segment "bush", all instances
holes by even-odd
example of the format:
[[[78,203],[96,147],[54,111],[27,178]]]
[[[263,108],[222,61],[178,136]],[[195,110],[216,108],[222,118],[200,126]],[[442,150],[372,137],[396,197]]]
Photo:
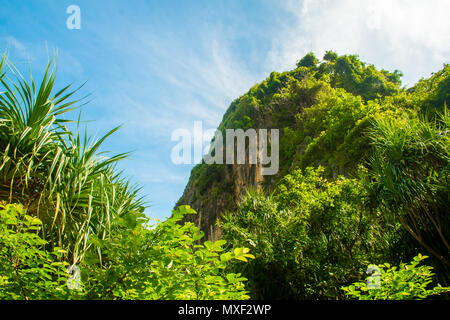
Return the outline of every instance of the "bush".
[[[250,192],[244,199],[237,211],[228,213],[223,218],[222,224],[224,238],[235,246],[252,246],[255,259],[244,265],[235,266],[248,280],[252,299],[335,299],[342,295],[340,287],[355,278],[366,260],[377,258],[384,249],[383,235],[389,234],[388,228],[382,229],[376,216],[371,214],[364,208],[365,192],[360,181],[340,177],[335,181],[329,181],[323,177],[323,168],[315,169],[309,168],[304,171],[298,170],[283,178],[273,194],[268,197],[261,193]]]
[[[196,214],[189,206],[182,206],[173,212],[172,217],[152,228],[147,224],[148,220],[144,215],[139,215],[116,222],[122,227],[113,232],[111,239],[105,240],[91,239],[102,251],[103,262],[93,255],[86,256],[83,267],[88,299],[170,299],[249,299],[244,284],[245,279],[238,273],[228,273],[224,270],[232,259],[243,261],[253,257],[246,248],[236,248],[230,251],[224,249],[225,241],[221,240],[214,242],[206,241],[203,245],[197,242],[204,236],[193,223],[179,224],[185,214]]]
[[[224,250],[225,241],[197,243],[203,236],[192,223],[178,224],[184,215],[196,213],[189,206],[183,206],[175,211],[172,217],[152,228],[147,224],[148,218],[138,212],[131,213],[114,222],[115,229],[107,240],[92,235],[89,241],[92,249],[88,251],[78,267],[81,271],[81,277],[77,279],[70,278],[66,268],[69,263],[60,261],[65,251],[57,247],[50,252],[44,249],[47,242],[37,235],[41,227],[41,221],[35,217],[27,215],[21,205],[1,204],[0,217],[0,299],[198,299],[249,299],[244,283],[246,279],[239,273],[230,273],[225,270],[232,259],[243,261],[254,258],[246,248],[235,248],[229,251]],[[80,280],[76,284],[67,280]]]
[[[450,122],[450,117],[446,113],[434,121],[430,121],[416,117],[392,117],[388,118],[376,117],[370,132],[370,136],[374,149],[373,156],[371,160],[372,187],[374,196],[384,210],[386,215],[393,215],[425,250],[444,266],[450,267],[449,245],[450,231],[450,222],[448,212],[449,188],[449,163],[450,155],[448,126]]]
[[[0,299],[57,299],[66,298],[68,294],[66,283],[68,276],[66,269],[67,263],[57,261],[65,251],[59,248],[55,248],[50,252],[46,251],[44,247],[47,243],[37,235],[41,227],[41,222],[38,218],[27,215],[22,206],[11,204],[0,203]]]
[[[377,272],[368,277],[366,282],[356,282],[349,286],[342,288],[350,298],[362,300],[415,300],[424,299],[433,295],[438,295],[446,292],[450,292],[450,287],[445,287],[437,286],[431,289],[426,289],[432,281],[433,274],[430,266],[418,266],[428,256],[423,256],[419,254],[408,264],[403,263],[398,267],[392,267],[387,263],[376,266],[369,266],[370,269]]]
[[[313,67],[313,68],[317,66],[318,62],[318,60],[312,52],[309,52],[301,59],[297,62],[297,67],[309,67],[307,68]]]

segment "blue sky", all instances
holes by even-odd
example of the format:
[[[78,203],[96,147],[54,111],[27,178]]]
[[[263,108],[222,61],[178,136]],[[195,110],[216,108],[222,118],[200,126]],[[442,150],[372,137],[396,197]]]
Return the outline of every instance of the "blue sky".
[[[193,165],[175,165],[170,161],[171,150],[177,142],[171,141],[171,133],[178,128],[192,129],[194,121],[202,120],[205,128],[217,127],[229,103],[274,71],[285,71],[293,68],[297,59],[311,50],[320,58],[326,50],[333,49],[340,54],[356,53],[365,61],[389,70],[400,69],[404,74],[403,83],[410,85],[442,68],[443,63],[450,63],[450,23],[447,16],[450,11],[450,1],[378,0],[313,0],[186,0],[80,1],[48,0],[2,0],[0,4],[0,51],[9,48],[9,59],[25,73],[30,65],[35,77],[40,75],[49,57],[58,52],[57,88],[71,82],[77,85],[88,82],[81,90],[80,95],[92,93],[91,102],[82,108],[82,118],[92,120],[88,126],[90,134],[100,136],[115,126],[122,124],[122,129],[105,142],[104,149],[116,153],[132,151],[132,157],[120,165],[126,175],[141,186],[149,204],[148,215],[160,219],[168,216],[176,201],[182,194]],[[66,26],[67,15],[66,10],[69,5],[78,5],[81,10],[81,30],[69,30]]]

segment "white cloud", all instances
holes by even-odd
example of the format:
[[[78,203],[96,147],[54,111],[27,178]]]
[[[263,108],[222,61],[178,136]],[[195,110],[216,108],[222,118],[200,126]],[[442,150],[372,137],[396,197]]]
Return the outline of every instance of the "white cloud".
[[[326,50],[334,50],[341,54],[358,54],[365,61],[387,69],[399,69],[404,72],[405,76],[403,80],[409,85],[415,83],[418,79],[442,68],[442,64],[450,62],[450,20],[447,16],[450,11],[450,1],[444,0],[423,1],[419,0],[370,0],[366,1],[354,0],[312,0],[298,1],[292,0],[287,2],[285,8],[295,21],[294,25],[285,25],[282,32],[283,36],[274,40],[272,49],[268,57],[267,63],[278,69],[291,69],[295,64],[296,60],[300,58],[307,52],[311,50],[320,58]]]

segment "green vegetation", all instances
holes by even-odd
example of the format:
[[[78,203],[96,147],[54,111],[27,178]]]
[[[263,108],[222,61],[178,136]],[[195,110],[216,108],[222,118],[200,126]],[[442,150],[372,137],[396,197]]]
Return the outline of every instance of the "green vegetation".
[[[93,241],[103,253],[101,261],[94,255],[87,257],[81,267],[85,272],[85,290],[89,299],[197,299],[248,299],[244,285],[245,279],[238,273],[231,273],[224,271],[231,260],[236,259],[243,261],[253,257],[246,248],[236,248],[232,250],[224,250],[225,241],[197,243],[203,236],[192,223],[178,224],[185,214],[196,214],[189,206],[183,206],[173,212],[172,217],[151,229],[145,225],[146,216],[134,217],[128,217],[117,222],[119,227],[110,240],[98,242],[94,237]],[[143,220],[144,224],[135,222],[139,219]]]
[[[202,236],[194,225],[188,223],[181,225],[176,223],[186,214],[195,214],[194,210],[187,206],[179,208],[171,218],[151,229],[147,224],[148,220],[144,215],[135,216],[127,215],[115,223],[117,229],[108,240],[101,240],[93,234],[88,241],[102,254],[97,256],[89,251],[79,265],[81,272],[80,278],[70,278],[66,270],[68,263],[60,260],[65,251],[60,248],[54,248],[52,252],[45,250],[47,242],[39,236],[43,223],[37,218],[28,215],[20,205],[2,204],[0,212],[0,262],[0,299],[248,299],[244,285],[245,279],[238,273],[225,272],[228,263],[234,259],[245,261],[253,256],[244,248],[237,248],[231,251],[224,250],[225,241],[207,242],[201,245],[196,243]],[[72,280],[72,287],[67,286],[67,280]]]
[[[80,104],[79,100],[68,100],[76,93],[67,86],[53,95],[55,75],[49,63],[39,88],[32,77],[28,83],[12,65],[6,66],[7,62],[5,56],[0,63],[0,82],[4,90],[0,96],[0,155],[1,159],[0,198],[10,203],[21,203],[29,214],[39,218],[43,223],[42,238],[47,241],[49,247],[56,246],[65,249],[71,264],[78,264],[88,248],[88,239],[90,234],[95,234],[104,239],[110,234],[112,218],[131,211],[143,211],[142,201],[137,198],[137,189],[129,184],[121,175],[114,170],[114,164],[124,158],[126,153],[104,158],[98,150],[102,142],[119,128],[113,129],[97,141],[93,141],[86,135],[82,139],[79,132],[71,133],[65,125],[68,121],[62,117]]]
[[[449,257],[450,247],[448,240],[450,223],[448,207],[449,202],[450,144],[449,129],[450,119],[446,113],[436,118],[432,123],[420,118],[403,117],[399,118],[375,118],[369,135],[372,141],[374,153],[371,158],[372,178],[372,186],[375,197],[386,215],[395,215],[395,219],[431,254],[441,260],[442,264],[450,265]]]
[[[242,186],[252,185],[251,177],[233,175],[233,165],[197,165],[192,171],[187,198],[181,198],[192,206],[179,206],[167,220],[154,225],[144,214],[145,204],[138,191],[114,166],[128,154],[108,156],[99,151],[104,140],[119,129],[115,128],[96,141],[81,131],[80,116],[76,122],[77,131],[72,133],[67,127],[69,112],[84,104],[68,86],[54,94],[55,73],[50,62],[40,84],[24,79],[4,56],[0,64],[0,299],[404,299],[447,298],[450,284],[450,223],[448,214],[450,161],[449,148],[449,66],[407,89],[401,87],[400,71],[389,72],[364,63],[355,55],[340,56],[329,50],[320,62],[311,52],[299,60],[294,70],[282,73],[272,72],[268,78],[232,103],[218,128],[281,128],[280,172],[263,180],[265,188],[247,188],[245,196],[241,199]],[[221,238],[213,242],[208,237],[212,224],[201,223],[213,205],[222,232]],[[363,283],[368,267],[379,272]],[[418,265],[426,258],[418,252],[427,253],[429,266]],[[204,211],[195,216],[197,205]]]
[[[34,299],[63,298],[67,296],[70,290],[65,286],[68,276],[66,270],[67,262],[59,262],[58,260],[64,252],[61,248],[54,248],[51,252],[44,249],[44,247],[47,242],[39,237],[38,233],[41,228],[41,221],[37,218],[26,214],[22,206],[0,203],[0,299]]]
[[[450,287],[445,288],[440,286],[435,287],[431,289],[426,288],[432,281],[432,268],[427,266],[418,266],[422,260],[428,258],[419,254],[408,264],[403,263],[398,267],[392,267],[387,263],[377,266],[371,266],[376,273],[367,278],[367,282],[358,282],[342,289],[346,292],[348,296],[361,300],[415,300],[424,299],[430,296],[439,294],[450,291]]]
[[[249,193],[240,206],[238,211],[224,216],[224,238],[234,244],[250,246],[257,259],[236,268],[243,271],[249,281],[249,287],[254,297],[276,299],[318,299],[341,295],[340,286],[352,281],[355,274],[367,262],[377,258],[384,249],[383,233],[391,230],[384,230],[378,223],[379,218],[366,210],[365,205],[367,196],[359,180],[340,177],[333,181],[323,178],[323,168],[316,169],[308,168],[305,173],[300,170],[284,177],[274,193],[269,198],[260,193]],[[266,279],[265,274],[273,275],[270,279]]]

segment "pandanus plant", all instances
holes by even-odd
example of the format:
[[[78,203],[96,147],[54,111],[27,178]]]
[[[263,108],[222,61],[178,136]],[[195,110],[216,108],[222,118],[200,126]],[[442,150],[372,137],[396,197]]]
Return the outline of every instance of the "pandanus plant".
[[[55,75],[55,64],[52,60],[48,63],[42,80],[38,88],[30,72],[30,78],[27,82],[5,55],[0,60],[0,199],[12,203],[21,203],[29,213],[37,217],[42,221],[42,236],[50,245],[65,248],[68,253],[66,258],[76,265],[90,247],[89,236],[95,234],[98,239],[106,239],[114,226],[114,219],[132,211],[143,211],[143,199],[138,196],[139,188],[129,183],[116,169],[116,163],[127,157],[127,152],[109,157],[98,150],[105,139],[119,129],[114,128],[98,140],[87,137],[87,132],[82,139],[79,131],[80,121],[72,121],[61,117],[83,105],[84,98],[78,99],[73,98],[78,89],[71,91],[71,84],[54,93]],[[77,130],[74,134],[66,126],[66,122],[78,122]]]
[[[374,182],[374,190],[380,203],[390,212],[394,214],[409,233],[430,253],[450,267],[450,218],[449,214],[450,192],[450,137],[449,133],[450,117],[445,106],[444,113],[436,117],[434,121],[416,117],[386,118],[379,117],[375,119],[370,135],[374,148],[371,165]]]

